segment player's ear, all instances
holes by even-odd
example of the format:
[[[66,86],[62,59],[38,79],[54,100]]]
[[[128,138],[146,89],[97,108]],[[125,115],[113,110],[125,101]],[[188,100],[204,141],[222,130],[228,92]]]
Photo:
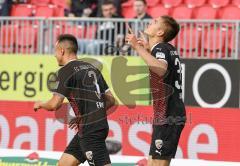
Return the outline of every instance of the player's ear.
[[[61,55],[63,56],[65,52],[64,49],[61,49]]]
[[[165,33],[163,30],[159,30],[157,33],[158,38],[159,37],[163,37]]]

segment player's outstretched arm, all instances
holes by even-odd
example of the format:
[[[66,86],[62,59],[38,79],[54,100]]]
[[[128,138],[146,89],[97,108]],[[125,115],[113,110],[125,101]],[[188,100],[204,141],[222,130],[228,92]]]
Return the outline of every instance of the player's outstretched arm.
[[[149,69],[155,73],[160,76],[164,76],[165,72],[166,73],[168,65],[165,61],[161,60],[159,60],[153,57],[147,49],[140,45],[138,40],[135,35],[133,31],[127,23],[128,29],[128,34],[126,36],[126,42],[128,42],[131,46],[142,58],[149,67]],[[143,34],[141,34],[142,39],[143,38]]]
[[[58,110],[61,106],[64,100],[64,97],[60,96],[61,95],[54,94],[52,98],[46,102],[41,102],[39,101],[34,104],[34,111],[38,111],[37,110],[42,108],[43,109],[50,111],[54,111]]]
[[[136,50],[136,51],[139,55],[145,62],[149,67],[151,71],[152,71],[158,75],[160,76],[164,76],[165,72],[166,73],[168,65],[165,61],[161,60],[159,60],[155,58],[143,47],[139,44],[138,43],[136,36],[133,34],[127,34],[126,39],[126,41],[130,44],[132,48]]]
[[[138,44],[143,47],[146,49],[144,50],[148,50],[146,51],[150,52],[150,48],[149,43],[145,36],[144,37],[144,33],[141,31],[139,31],[140,35],[140,38],[137,39]]]

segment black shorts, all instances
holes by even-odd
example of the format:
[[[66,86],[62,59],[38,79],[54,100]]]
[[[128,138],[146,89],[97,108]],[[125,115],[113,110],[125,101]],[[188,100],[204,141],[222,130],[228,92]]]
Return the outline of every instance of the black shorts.
[[[170,125],[167,124],[163,125],[159,125],[153,126],[153,130],[151,143],[149,155],[153,156],[152,157],[152,159],[169,160],[172,158],[174,158],[177,150],[177,148],[181,133],[184,127],[184,125]]]
[[[81,137],[80,138],[78,134],[76,134],[67,147],[64,152],[65,153],[72,155],[79,160],[79,162],[83,163],[87,160],[90,166],[102,166],[111,163],[108,151],[107,150],[105,141],[108,134],[108,129],[102,129],[104,130],[100,130],[88,135],[88,136]]]

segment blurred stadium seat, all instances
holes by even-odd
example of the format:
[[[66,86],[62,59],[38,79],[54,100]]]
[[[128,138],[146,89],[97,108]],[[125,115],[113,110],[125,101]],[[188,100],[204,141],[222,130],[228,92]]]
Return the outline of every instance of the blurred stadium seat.
[[[52,5],[37,5],[35,10],[35,14],[34,15],[38,17],[50,17],[54,16],[54,6]]]
[[[193,8],[201,6],[205,4],[206,2],[206,0],[185,0],[185,3],[189,8]]]
[[[177,7],[176,7],[173,9],[172,16],[173,17],[176,19],[191,19],[193,14],[193,9],[189,8],[184,5],[182,5]]]
[[[212,5],[213,8],[218,8],[223,7],[229,4],[230,2],[230,0],[209,0],[209,4]]]
[[[73,25],[67,25],[69,26],[65,26],[64,29],[64,33],[71,34],[77,37],[78,38],[84,38],[84,30],[83,26],[79,25],[75,25],[71,26]]]
[[[88,26],[84,28],[85,32],[84,32],[86,40],[87,39],[91,39],[95,38],[97,29],[97,26],[95,25],[92,25]]]
[[[240,0],[232,0],[232,4],[239,8],[240,8]]]
[[[235,20],[239,20],[240,18],[240,9],[234,6],[227,6],[223,8],[220,13],[220,18],[223,19]]]
[[[217,11],[214,7],[213,9],[210,5],[206,5],[202,6],[195,10],[194,14],[194,18],[199,19],[216,19],[217,17]]]
[[[229,53],[233,52],[236,45],[236,36],[230,29],[230,34],[226,36],[228,36],[228,38],[227,38],[229,42],[228,46],[228,57],[231,57],[229,55],[232,55]]]
[[[17,52],[24,53],[32,53],[36,52],[37,47],[36,45],[37,37],[38,27],[28,26],[23,26],[16,30],[19,31],[18,36],[16,36],[16,50],[20,50]]]
[[[178,6],[182,3],[182,0],[163,0],[161,1],[163,5],[167,8],[170,8]]]
[[[31,0],[31,4],[38,5],[48,5],[50,2],[50,0]]]
[[[0,37],[1,35],[0,42],[0,52],[6,53],[10,53],[14,52],[14,44],[16,36],[16,30],[14,30],[18,27],[14,25],[5,25],[1,27],[0,28]]]
[[[28,16],[32,16],[33,12],[33,6],[29,4],[20,4],[16,5],[13,5],[11,9],[11,16],[20,17]]]
[[[64,17],[65,15],[65,8],[63,7],[54,7],[54,16],[57,17]]]
[[[162,5],[158,5],[154,7],[149,7],[148,10],[149,15],[150,15],[154,18],[164,15],[169,15],[170,13],[170,9],[168,8],[166,8]]]
[[[123,5],[122,4],[122,9],[121,13],[124,18],[134,18],[136,15],[133,9],[133,6]]]
[[[44,50],[52,50],[50,49],[54,48],[55,44],[57,40],[57,38],[60,34],[64,33],[64,25],[60,24],[54,24],[52,29],[46,29],[44,33],[44,40],[45,38],[44,42],[46,43],[45,46]]]
[[[147,6],[151,7],[154,6],[158,5],[160,2],[160,0],[146,0],[147,4]]]
[[[67,6],[66,1],[64,0],[51,0],[51,2],[52,4],[57,6],[60,7],[66,8]]]
[[[199,29],[195,27],[183,27],[179,33],[179,37],[177,39],[177,45],[180,49],[182,55],[184,55],[184,57],[190,57],[190,53],[195,52],[193,51],[199,50],[200,45],[201,41],[201,31],[197,30]],[[190,40],[185,40],[183,39],[187,38]]]
[[[217,28],[217,29],[212,28],[209,30],[206,28],[204,32],[205,32],[205,37],[206,41],[204,41],[204,48],[205,54],[203,55],[209,56],[211,58],[216,58],[218,53],[221,52],[222,56],[224,55],[225,44],[226,40],[226,33],[221,28]]]

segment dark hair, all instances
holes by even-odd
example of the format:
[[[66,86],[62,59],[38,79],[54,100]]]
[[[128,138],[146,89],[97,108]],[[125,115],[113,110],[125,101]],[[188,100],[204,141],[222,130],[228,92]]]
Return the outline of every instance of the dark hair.
[[[57,40],[59,43],[67,41],[68,43],[69,41],[70,47],[68,48],[71,53],[73,53],[77,54],[78,48],[78,43],[76,38],[74,38],[76,37],[70,34],[61,34],[63,35],[59,35],[57,39]]]
[[[101,5],[101,6],[106,5],[111,5],[115,6],[114,2],[112,1],[114,0],[104,0],[102,4]]]
[[[146,0],[134,0],[136,1],[140,1],[144,3],[144,5],[148,5],[147,4]]]
[[[177,35],[180,29],[180,26],[175,19],[169,16],[161,16],[162,20],[163,19],[166,26],[166,28],[164,38],[164,42],[168,42],[174,39]]]

